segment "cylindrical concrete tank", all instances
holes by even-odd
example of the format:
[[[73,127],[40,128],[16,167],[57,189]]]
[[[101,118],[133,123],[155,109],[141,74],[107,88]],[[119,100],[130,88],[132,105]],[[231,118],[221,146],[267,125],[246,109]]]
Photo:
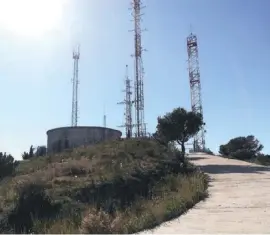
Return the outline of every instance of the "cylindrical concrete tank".
[[[120,138],[122,136],[122,132],[114,129],[106,128],[102,127],[82,126],[77,127],[63,127],[52,129],[47,131],[47,153],[53,153],[60,152],[65,149],[77,147],[84,145],[90,145],[95,144],[102,141],[108,140],[112,140]]]

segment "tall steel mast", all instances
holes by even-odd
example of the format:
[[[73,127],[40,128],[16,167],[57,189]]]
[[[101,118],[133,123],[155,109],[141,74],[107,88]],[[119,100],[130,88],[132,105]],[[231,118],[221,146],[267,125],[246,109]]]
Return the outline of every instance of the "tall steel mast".
[[[131,138],[133,135],[132,128],[133,130],[132,115],[132,106],[133,104],[131,96],[132,96],[131,85],[131,80],[129,79],[128,70],[128,65],[126,65],[125,85],[125,90],[122,91],[125,92],[125,100],[117,104],[125,104],[125,110],[124,114],[125,118],[125,124],[119,127],[125,127],[126,134],[126,138]]]
[[[134,91],[135,119],[135,123],[134,125],[136,129],[135,134],[136,137],[142,137],[146,136],[146,125],[144,119],[145,112],[144,111],[144,70],[142,56],[142,51],[143,51],[141,43],[141,32],[142,34],[141,25],[141,19],[142,15],[141,11],[144,7],[141,6],[141,0],[133,0],[132,5],[132,14],[134,22],[134,48],[135,52],[134,57],[134,73],[135,71],[134,87],[135,93]]]
[[[189,78],[191,97],[191,108],[193,112],[200,113],[203,117],[203,111],[201,95],[201,88],[200,71],[199,67],[198,48],[197,36],[192,33],[187,37],[187,42],[188,64]],[[194,151],[196,152],[200,152],[205,150],[205,133],[204,126],[197,134],[194,138]]]
[[[79,70],[78,68],[78,64],[80,56],[80,50],[79,45],[76,51],[75,49],[73,52],[73,58],[74,62],[73,69],[73,75],[72,82],[73,86],[72,95],[72,111],[71,126],[77,126],[78,118],[78,83],[79,85],[78,74]]]

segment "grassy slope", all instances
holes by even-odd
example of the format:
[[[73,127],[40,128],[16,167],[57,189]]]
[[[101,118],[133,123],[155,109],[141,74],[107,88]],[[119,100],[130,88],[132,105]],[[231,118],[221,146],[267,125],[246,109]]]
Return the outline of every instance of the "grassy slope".
[[[32,159],[28,161],[21,162],[16,171],[14,177],[2,181],[0,185],[0,211],[2,215],[0,219],[0,232],[16,232],[55,233],[133,233],[148,228],[152,228],[162,222],[180,215],[206,196],[207,178],[203,173],[197,172],[190,164],[188,169],[184,169],[175,162],[176,152],[168,149],[151,140],[126,140],[109,142],[92,147],[80,148],[52,156]]]

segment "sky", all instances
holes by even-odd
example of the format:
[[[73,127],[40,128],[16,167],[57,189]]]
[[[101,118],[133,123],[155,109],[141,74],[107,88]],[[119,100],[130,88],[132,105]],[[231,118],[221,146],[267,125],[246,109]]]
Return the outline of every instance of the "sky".
[[[124,118],[123,113],[124,107],[116,103],[124,99],[124,87],[125,65],[129,65],[129,74],[133,80],[133,33],[128,31],[133,29],[129,0],[25,0],[20,2],[16,0],[0,0],[0,79],[1,83],[0,100],[1,113],[0,132],[0,151],[10,153],[17,159],[21,159],[22,152],[27,151],[31,145],[46,145],[46,131],[53,128],[71,125],[72,72],[73,68],[72,50],[79,42],[81,50],[79,65],[79,118],[78,125],[103,125],[104,106],[107,114],[107,126],[113,128],[123,124]],[[190,108],[190,93],[187,66],[187,57],[186,38],[191,31],[198,37],[203,109],[206,126],[206,146],[216,153],[220,145],[237,136],[255,135],[263,144],[265,153],[270,153],[270,145],[268,141],[270,113],[266,104],[270,99],[269,86],[270,62],[269,58],[270,46],[269,16],[270,0],[143,0],[145,6],[142,27],[148,30],[142,34],[142,45],[147,50],[143,56],[145,71],[145,118],[148,132],[154,132],[157,122],[157,117],[171,111],[176,107]]]

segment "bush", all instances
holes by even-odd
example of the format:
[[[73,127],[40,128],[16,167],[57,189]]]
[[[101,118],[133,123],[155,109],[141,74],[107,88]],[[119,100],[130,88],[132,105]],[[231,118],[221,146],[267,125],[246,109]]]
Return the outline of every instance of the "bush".
[[[86,213],[85,217],[83,218],[82,223],[80,230],[81,233],[88,234],[102,234],[121,233],[122,221],[120,217],[118,216],[113,216],[103,211],[98,210],[94,208],[93,209],[89,209]]]
[[[8,155],[5,153],[0,152],[0,180],[8,176],[11,176],[13,173],[18,164],[18,162],[14,160],[14,158],[10,155]]]
[[[214,154],[209,148],[205,150],[205,153],[210,155],[214,155]]]
[[[184,212],[200,200],[206,197],[207,178],[185,159],[185,164],[180,164],[177,160],[180,152],[176,149],[166,147],[152,140],[138,140],[130,139],[121,141],[113,141],[90,147],[83,147],[56,155],[30,159],[29,161],[21,163],[13,178],[7,180],[4,184],[0,185],[1,205],[7,219],[1,221],[7,225],[3,233],[11,230],[15,233],[76,233],[80,232],[109,233],[132,233],[155,226]]]
[[[224,145],[220,145],[219,152],[222,155],[228,157],[232,157],[241,160],[246,160],[254,158],[258,155],[263,148],[263,146],[254,136],[250,135],[251,136],[243,137],[239,137],[231,139],[228,143]]]
[[[33,220],[43,219],[45,218],[49,218],[55,215],[60,210],[60,205],[54,205],[46,194],[43,187],[40,185],[32,184],[30,183],[22,186],[24,187],[18,188],[18,193],[19,197],[16,203],[15,207],[12,211],[8,216],[8,222],[10,227],[14,229],[14,233],[30,233],[33,226]]]
[[[254,162],[255,163],[262,165],[264,165],[269,166],[270,164],[270,155],[260,154],[256,157],[256,158]]]
[[[265,155],[260,152],[263,148],[263,146],[254,136],[250,135],[251,136],[243,137],[238,137],[230,140],[227,144],[223,145],[220,145],[220,147],[219,151],[221,155],[229,158],[233,158],[246,161],[257,164],[264,165],[270,165],[270,155]]]
[[[234,159],[245,160],[249,160],[255,157],[253,152],[248,151],[250,150],[244,149],[238,149],[240,150],[236,150],[236,151],[231,153],[231,157],[236,158]]]
[[[198,202],[207,197],[207,192],[205,191],[208,185],[208,177],[202,173],[196,172],[189,176],[177,175],[168,175],[153,188],[153,196],[152,200],[142,199],[136,201],[128,210],[116,213],[112,215],[101,210],[91,209],[84,218],[82,223],[80,232],[88,234],[95,233],[93,234],[103,233],[101,234],[110,233],[136,233],[145,229],[151,229],[165,221],[172,219],[179,216],[184,213]]]

